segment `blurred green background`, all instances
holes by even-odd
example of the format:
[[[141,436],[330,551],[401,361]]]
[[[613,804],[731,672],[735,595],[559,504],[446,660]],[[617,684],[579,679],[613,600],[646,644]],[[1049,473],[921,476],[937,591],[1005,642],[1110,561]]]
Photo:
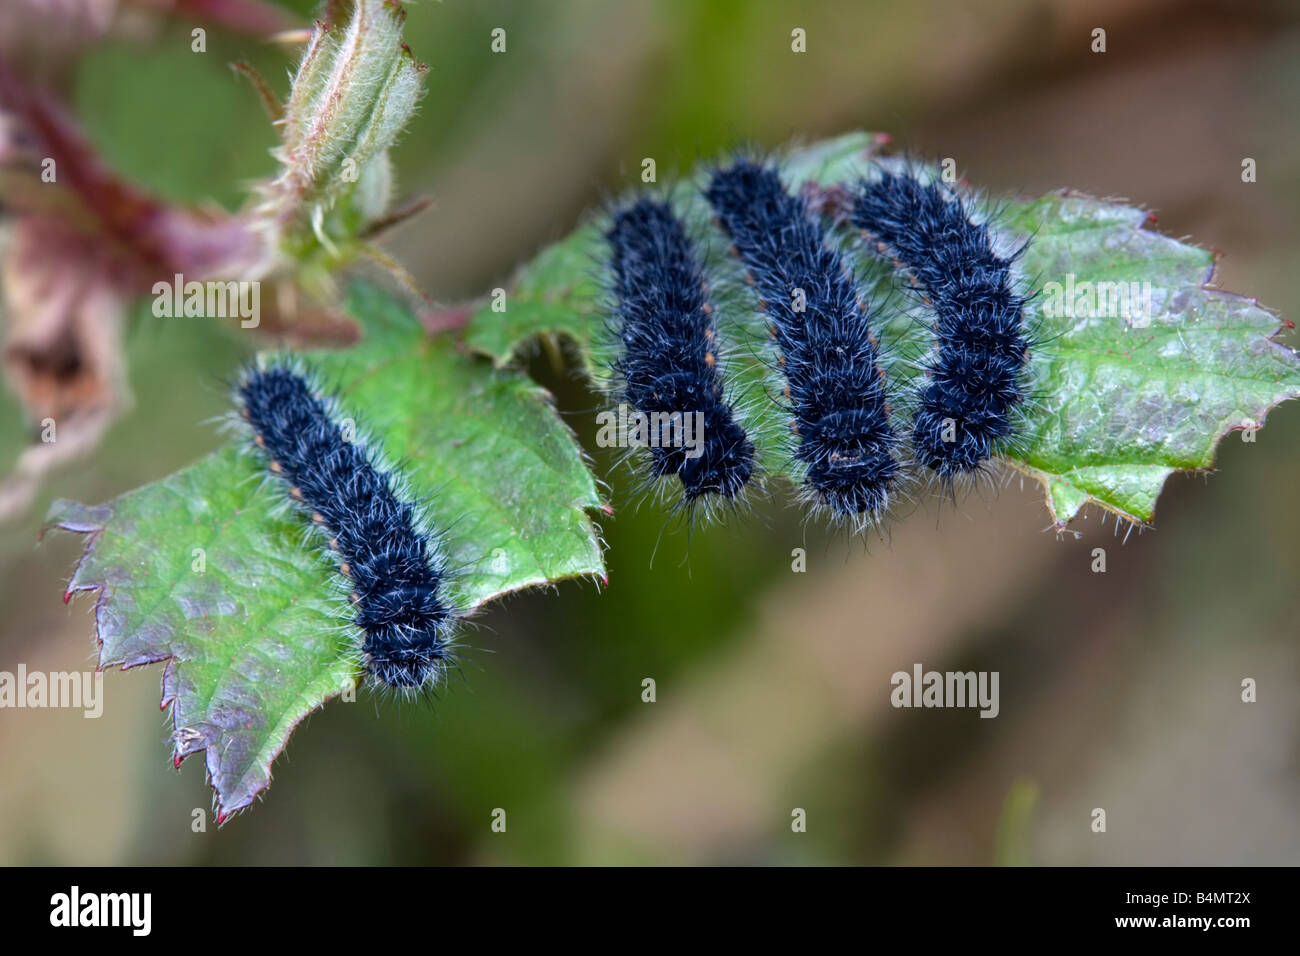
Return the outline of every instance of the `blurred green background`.
[[[1039,490],[1016,482],[952,508],[931,502],[863,550],[804,522],[779,494],[743,522],[665,538],[650,563],[664,515],[629,498],[627,475],[612,473],[608,590],[573,581],[496,606],[471,635],[466,671],[432,707],[333,702],[297,728],[262,801],[222,829],[191,832],[192,811],[211,807],[200,757],[172,770],[156,667],[106,674],[103,718],[56,710],[0,712],[0,863],[991,863],[1185,864],[1300,863],[1299,507],[1295,495],[1300,408],[1283,406],[1249,445],[1230,435],[1211,478],[1176,476],[1161,499],[1155,531],[1119,538],[1095,510],[1062,539],[1051,533]],[[432,194],[436,204],[387,246],[440,301],[456,301],[503,283],[517,263],[573,227],[587,207],[637,183],[642,157],[655,156],[661,177],[736,144],[774,145],[862,128],[886,132],[915,155],[955,157],[964,176],[996,193],[1036,194],[1061,186],[1131,199],[1157,211],[1161,230],[1224,251],[1218,282],[1294,317],[1300,293],[1300,8],[1288,3],[1003,0],[999,2],[447,2],[410,4],[408,42],[431,67],[421,113],[395,152],[403,192]],[[209,419],[226,408],[222,382],[257,343],[209,324],[138,317],[128,333],[134,405],[91,462],[55,477],[30,521],[0,529],[0,669],[73,670],[93,667],[93,600],[60,601],[82,542],[57,534],[36,546],[41,513],[54,495],[96,503],[180,467],[219,443]],[[78,67],[74,107],[114,168],[172,199],[239,204],[246,182],[270,172],[273,134],[253,94],[226,66],[250,58],[283,90],[291,63],[280,49],[211,31],[206,55],[190,53],[188,23],[102,43]],[[890,674],[914,665],[1001,672],[1001,716],[889,708]],[[590,449],[595,398],[541,361],[535,368]],[[0,461],[12,462],[25,428],[8,396],[0,410]],[[1240,702],[1242,678],[1258,680],[1259,703]],[[492,28],[507,29],[508,53],[489,52]],[[807,30],[807,54],[790,53],[792,28]],[[1089,52],[1095,26],[1107,29],[1108,53]],[[1258,183],[1240,182],[1245,156],[1258,160]],[[1107,809],[1108,832],[1090,831],[1092,808]],[[1094,547],[1107,549],[1107,574],[1090,572]],[[807,573],[791,573],[794,547],[807,548]],[[791,832],[792,809],[807,810],[807,833]],[[508,811],[507,833],[489,828],[496,807]],[[657,702],[641,702],[644,677],[657,681]]]

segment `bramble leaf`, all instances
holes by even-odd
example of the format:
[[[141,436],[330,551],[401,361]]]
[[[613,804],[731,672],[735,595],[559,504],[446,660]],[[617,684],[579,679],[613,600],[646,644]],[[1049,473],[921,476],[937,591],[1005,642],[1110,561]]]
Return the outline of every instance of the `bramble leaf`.
[[[1149,230],[1146,211],[1066,191],[1030,201],[988,203],[999,242],[1010,250],[1030,240],[1018,267],[1026,290],[1035,293],[1026,318],[1037,342],[1031,359],[1030,385],[1033,395],[1015,452],[1005,462],[1043,483],[1053,521],[1062,528],[1090,501],[1131,522],[1150,523],[1162,485],[1173,471],[1212,468],[1216,443],[1227,431],[1259,427],[1270,407],[1300,395],[1300,361],[1291,349],[1273,340],[1282,323],[1253,300],[1213,288],[1214,254]],[[568,336],[581,350],[585,367],[600,379],[602,364],[589,358],[603,322],[599,270],[604,251],[599,227],[590,222],[524,265],[501,313],[484,304],[472,313],[465,340],[503,365],[529,340],[542,333]],[[833,209],[838,186],[851,184],[876,158],[878,137],[857,132],[792,152],[780,160],[786,179]],[[887,294],[881,334],[889,377],[901,385],[917,374],[913,363],[928,347],[928,333],[910,296]],[[710,212],[697,190],[679,189],[674,195],[687,218],[705,235],[711,249],[728,245],[719,235],[707,233]],[[735,323],[741,379],[751,377],[745,358],[763,355],[751,320]],[[891,283],[887,265],[850,242],[865,282]],[[785,460],[770,445],[777,430],[764,426],[757,441],[766,462]],[[1136,297],[1124,305],[1129,288]]]
[[[303,519],[283,506],[284,490],[265,478],[259,459],[231,446],[163,479],[96,507],[56,501],[49,518],[53,526],[92,535],[68,591],[99,591],[96,613],[101,668],[165,661],[163,706],[171,705],[175,761],[203,749],[221,818],[248,805],[269,782],[270,766],[299,720],[357,680],[355,628],[339,612],[338,570],[325,554],[308,545]],[[343,407],[401,468],[412,493],[426,501],[435,526],[444,529],[452,599],[470,610],[503,593],[564,578],[605,574],[598,535],[586,511],[602,504],[576,441],[552,409],[545,392],[526,378],[458,351],[448,337],[429,337],[405,309],[371,286],[357,286],[349,309],[367,328],[365,342],[350,351],[306,353],[305,361],[336,387]]]

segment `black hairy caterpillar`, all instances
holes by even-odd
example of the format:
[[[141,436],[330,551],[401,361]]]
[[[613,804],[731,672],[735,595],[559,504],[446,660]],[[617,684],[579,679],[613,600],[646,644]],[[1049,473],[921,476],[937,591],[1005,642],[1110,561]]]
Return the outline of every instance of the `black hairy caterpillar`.
[[[886,508],[901,467],[894,453],[900,441],[891,426],[885,379],[872,326],[876,309],[859,290],[840,253],[832,247],[806,199],[789,194],[775,168],[741,159],[729,167],[715,170],[705,194],[757,291],[779,351],[778,361],[798,443],[793,457],[806,467],[804,482],[812,500],[838,518],[877,520]]]
[[[702,263],[694,244],[667,203],[643,198],[616,213],[606,235],[610,249],[613,307],[612,333],[618,344],[618,357],[613,363],[619,397],[649,421],[654,439],[649,450],[652,478],[678,477],[687,507],[710,495],[733,500],[750,480],[754,469],[754,447],[725,396],[714,309],[709,302]],[[690,436],[690,443],[669,440],[675,428],[678,437]]]
[[[290,494],[327,538],[330,550],[339,558],[341,573],[350,579],[353,622],[364,633],[361,649],[363,666],[376,681],[395,689],[412,692],[438,681],[451,661],[451,637],[456,615],[443,596],[445,578],[438,550],[416,505],[398,495],[395,477],[379,464],[377,450],[368,450],[337,423],[337,403],[320,395],[301,370],[275,362],[247,370],[236,388],[243,415],[252,428],[256,445],[265,451],[271,472],[287,482]]]
[[[961,196],[937,182],[925,183],[913,175],[885,170],[877,178],[861,181],[853,199],[850,221],[880,244],[883,251],[899,260],[927,301],[934,314],[935,350],[925,369],[929,380],[920,390],[912,433],[913,455],[943,480],[978,471],[1015,432],[1015,409],[1026,399],[1021,374],[1027,362],[1030,343],[1025,334],[1023,312],[1026,299],[1014,290],[1011,267],[1019,252],[1005,259],[995,252],[987,224],[975,222]]]

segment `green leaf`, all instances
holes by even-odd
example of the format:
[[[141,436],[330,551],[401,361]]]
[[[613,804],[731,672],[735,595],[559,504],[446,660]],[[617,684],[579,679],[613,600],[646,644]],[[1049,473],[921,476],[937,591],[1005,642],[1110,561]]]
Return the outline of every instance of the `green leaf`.
[[[101,666],[129,667],[164,660],[163,704],[172,708],[175,760],[204,749],[221,817],[248,805],[269,782],[270,765],[303,716],[355,683],[357,634],[338,617],[339,571],[324,553],[307,546],[303,518],[284,508],[284,490],[267,481],[258,460],[232,445],[171,476],[96,507],[56,501],[49,520],[60,528],[92,536],[67,592],[99,590],[96,614]],[[364,344],[346,352],[310,353],[304,359],[337,389],[342,406],[402,469],[411,492],[426,501],[434,524],[444,530],[452,600],[468,610],[509,591],[575,576],[604,576],[599,537],[586,511],[602,504],[574,437],[557,417],[545,392],[522,376],[465,354],[446,338],[428,337],[408,312],[371,287],[357,286],[349,310],[366,324]]]
[[[1037,370],[1040,408],[1030,417],[1025,449],[1011,463],[1044,483],[1057,523],[1067,522],[1090,499],[1133,521],[1150,522],[1163,482],[1173,471],[1211,468],[1218,439],[1229,431],[1261,425],[1270,407],[1300,394],[1300,365],[1293,350],[1270,339],[1279,331],[1279,320],[1253,300],[1212,288],[1214,255],[1146,229],[1147,212],[1065,192],[1008,210],[1007,228],[1034,235],[1021,265],[1028,276],[1042,276],[1035,289],[1051,293],[1050,283],[1102,282],[1150,284],[1152,313],[1135,324],[1122,319],[1051,315],[1062,310],[1049,293],[1039,296],[1035,321],[1042,342]]]
[[[1254,301],[1213,288],[1214,255],[1149,230],[1146,211],[1063,191],[1037,200],[987,203],[1000,242],[1012,249],[1030,240],[1019,267],[1027,290],[1036,293],[1027,318],[1036,338],[1029,377],[1033,394],[1016,449],[1005,462],[1044,484],[1052,520],[1062,528],[1090,501],[1131,522],[1149,523],[1165,480],[1173,471],[1211,468],[1217,441],[1230,430],[1260,426],[1269,408],[1300,394],[1300,361],[1291,349],[1273,341],[1281,322]],[[584,367],[599,380],[602,315],[599,271],[604,253],[599,226],[590,223],[543,252],[522,269],[501,313],[484,304],[472,313],[465,341],[504,365],[538,334],[566,335],[582,350]],[[877,158],[878,137],[856,133],[791,152],[781,160],[788,183],[812,188],[814,197],[833,206],[843,195],[834,187],[850,184]],[[1055,284],[1077,291],[1101,283],[1149,283],[1152,308],[1148,318],[1074,317],[1050,294]],[[889,377],[901,386],[917,374],[913,361],[928,348],[926,323],[916,321],[915,303],[906,296],[884,296],[887,313],[881,329]],[[763,352],[761,326],[748,303],[721,313],[747,312],[728,331],[738,341],[731,362],[749,394],[761,377],[751,366]],[[779,446],[787,430],[773,426],[774,402],[761,403],[758,449],[775,474],[789,458]],[[710,213],[695,189],[678,189],[678,208],[699,230],[707,230]],[[856,263],[867,285],[892,282],[887,265],[858,246]],[[725,248],[728,243],[712,232],[709,248]],[[713,268],[730,268],[715,254]]]
[[[585,371],[595,374],[590,359],[603,319],[598,311],[601,290],[594,265],[602,239],[599,228],[588,223],[565,240],[547,247],[517,273],[503,302],[489,300],[476,307],[469,320],[465,342],[501,365],[508,363],[525,343],[547,336],[563,336],[576,343]]]

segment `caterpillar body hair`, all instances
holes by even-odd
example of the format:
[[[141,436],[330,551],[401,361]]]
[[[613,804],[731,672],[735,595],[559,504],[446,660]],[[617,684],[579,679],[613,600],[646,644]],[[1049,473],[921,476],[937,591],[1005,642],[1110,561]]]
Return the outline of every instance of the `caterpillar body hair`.
[[[452,638],[458,616],[445,597],[446,577],[437,541],[419,505],[399,493],[400,479],[383,465],[378,447],[345,433],[338,403],[313,385],[305,368],[276,360],[246,368],[236,388],[237,401],[272,474],[282,480],[289,498],[320,532],[349,584],[350,617],[361,634],[361,661],[371,677],[381,685],[404,692],[415,692],[436,685],[452,662]]]
[[[779,353],[778,364],[796,438],[794,457],[803,467],[806,495],[835,518],[864,524],[880,521],[902,468],[896,454],[900,440],[892,427],[885,378],[872,325],[877,308],[855,280],[839,250],[833,246],[806,198],[788,193],[775,167],[744,159],[714,171],[704,193],[756,290]]]
[[[871,238],[908,273],[933,314],[934,349],[923,367],[927,378],[917,397],[911,440],[914,457],[944,481],[978,472],[1015,436],[1018,410],[1027,397],[1023,377],[1031,346],[1024,323],[1025,297],[1016,292],[1011,266],[1021,251],[1005,258],[996,252],[988,224],[976,221],[962,195],[938,182],[927,182],[908,172],[882,170],[878,176],[860,181],[852,202],[850,221]]]
[[[611,336],[616,342],[616,357],[613,361],[617,397],[645,417],[680,428],[687,415],[702,429],[689,448],[678,442],[652,442],[648,452],[651,479],[676,477],[681,487],[683,503],[689,508],[701,502],[736,499],[754,474],[754,447],[727,396],[715,310],[709,300],[702,259],[679,219],[666,201],[642,198],[616,212],[606,234],[609,250],[612,308]]]

